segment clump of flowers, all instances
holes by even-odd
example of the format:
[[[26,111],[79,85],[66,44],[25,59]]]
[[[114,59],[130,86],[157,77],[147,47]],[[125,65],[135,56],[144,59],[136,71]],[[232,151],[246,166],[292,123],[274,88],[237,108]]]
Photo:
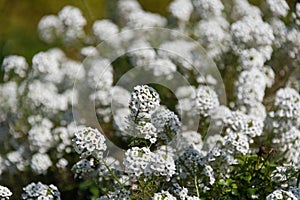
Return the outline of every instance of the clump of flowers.
[[[25,187],[23,189],[22,199],[26,200],[33,199],[47,199],[60,200],[60,192],[59,192],[57,187],[51,184],[52,185],[46,185],[40,182],[36,183],[31,183]]]
[[[0,195],[1,199],[5,199],[3,200],[7,199],[11,198],[9,197],[12,196],[12,193],[7,187],[3,186],[0,185]]]
[[[103,153],[106,149],[107,147],[105,143],[105,139],[103,135],[96,129],[93,129],[89,127],[84,129],[83,129],[75,133],[75,137],[73,140],[73,144],[75,151],[79,154],[81,158],[87,158],[88,156],[92,156],[98,159],[100,159],[103,157]]]
[[[24,199],[60,199],[60,195],[75,199],[193,199],[300,199],[300,86],[299,82],[300,22],[300,3],[282,0],[267,0],[263,2],[243,0],[224,1],[218,0],[174,0],[167,6],[165,15],[145,11],[137,0],[123,0],[115,2],[117,16],[110,19],[98,19],[93,22],[80,9],[73,6],[66,6],[57,13],[44,16],[38,24],[39,37],[45,42],[59,47],[37,52],[30,61],[19,55],[9,55],[4,58],[0,72],[0,179],[8,187],[0,186],[0,198],[9,199],[13,193]],[[38,179],[47,180],[47,184],[31,182]],[[23,190],[23,194],[18,194],[22,186],[28,184]]]

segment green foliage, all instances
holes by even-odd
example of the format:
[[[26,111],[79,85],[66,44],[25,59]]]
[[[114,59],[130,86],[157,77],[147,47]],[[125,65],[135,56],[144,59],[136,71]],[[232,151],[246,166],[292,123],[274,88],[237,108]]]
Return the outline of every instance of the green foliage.
[[[278,166],[272,159],[273,151],[269,151],[264,157],[258,153],[255,155],[246,154],[237,156],[237,163],[232,165],[229,174],[229,178],[224,177],[219,179],[213,187],[212,192],[219,195],[218,199],[252,199],[256,198],[261,199],[265,199],[267,195],[271,193],[282,185],[287,183],[291,178],[298,176],[298,180],[299,182],[300,171],[296,172],[292,175],[287,174],[287,180],[277,181],[271,177],[277,172],[275,171]]]

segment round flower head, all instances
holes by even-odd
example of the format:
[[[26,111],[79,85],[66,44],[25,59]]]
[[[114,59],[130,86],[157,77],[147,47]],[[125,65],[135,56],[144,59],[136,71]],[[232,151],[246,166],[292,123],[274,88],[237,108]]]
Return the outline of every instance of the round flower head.
[[[237,98],[237,101],[239,105],[250,105],[252,106],[259,102],[262,102],[265,94],[265,89],[267,85],[267,81],[266,75],[256,68],[251,68],[250,70],[246,70],[241,73],[238,78],[235,85],[235,94]]]
[[[193,3],[195,7],[196,11],[196,13],[202,17],[202,18],[206,19],[210,17],[217,16],[221,16],[222,14],[222,10],[224,9],[224,5],[223,5],[222,1],[218,0],[194,0]]]
[[[116,25],[112,22],[109,20],[98,20],[94,22],[93,27],[93,32],[97,39],[100,41],[104,40],[119,32],[117,25]]]
[[[273,15],[281,17],[285,17],[288,13],[289,9],[289,7],[288,3],[284,0],[268,0],[266,1],[268,6],[270,10],[273,14]]]
[[[151,123],[149,122],[141,121],[136,124],[133,122],[131,120],[129,126],[128,131],[131,136],[139,138],[143,138],[150,141],[151,143],[155,143],[157,139],[157,130],[155,126]]]
[[[281,189],[278,189],[274,191],[266,197],[266,200],[272,200],[287,199],[296,200],[299,198],[295,198],[297,197],[290,191],[286,191]]]
[[[191,0],[175,0],[169,5],[169,9],[173,16],[174,16],[180,20],[186,22],[184,21],[188,21],[193,10],[193,6]]]
[[[4,200],[6,199],[10,199],[9,198],[12,194],[12,192],[6,187],[0,185],[0,198]]]
[[[151,162],[151,158],[153,157],[153,154],[148,148],[144,147],[140,148],[138,147],[134,147],[130,149],[128,149],[125,153],[125,157],[123,161],[123,163],[125,167],[125,172],[131,177],[135,180],[139,178],[141,175],[145,173],[145,169],[148,167]]]
[[[95,169],[93,168],[94,166],[93,160],[82,159],[73,165],[72,170],[75,174],[75,178],[81,179],[85,177],[87,177],[94,172]]]
[[[28,65],[25,58],[21,56],[15,55],[11,55],[6,57],[5,57],[3,61],[2,66],[3,67],[5,72],[4,79],[6,81],[10,78],[9,75],[11,71],[15,72],[13,73],[20,77],[23,78],[26,76],[26,72],[28,68]]]
[[[158,109],[152,114],[151,119],[152,124],[156,127],[158,133],[158,137],[163,140],[170,140],[174,137],[174,133],[175,135],[179,133],[181,125],[181,123],[177,115],[173,112],[163,106],[160,106],[159,109]]]
[[[205,86],[201,86],[197,89],[196,94],[195,106],[198,112],[205,117],[211,114],[209,113],[215,108],[219,106],[219,102],[218,97],[215,91],[210,87]]]
[[[56,39],[62,35],[63,29],[64,27],[62,21],[55,15],[46,15],[48,16],[44,16],[40,21],[38,25],[38,29],[39,35],[42,40],[47,43],[51,43],[55,41]]]
[[[65,42],[69,42],[78,39],[76,38],[81,38],[84,36],[84,32],[83,28],[86,24],[86,20],[83,16],[81,12],[78,8],[71,6],[67,5],[69,6],[65,6],[58,14],[58,17],[61,22],[63,23],[64,27],[64,35],[63,39]]]
[[[59,12],[58,16],[61,21],[67,26],[74,27],[82,27],[86,25],[86,21],[84,17],[83,17],[81,12],[80,9],[77,8],[72,6],[66,6]]]
[[[38,174],[46,174],[47,170],[52,166],[52,163],[48,155],[47,154],[37,153],[33,155],[31,161],[31,167],[34,172]]]
[[[43,184],[40,182],[36,183],[31,183],[24,188],[23,189],[22,199],[27,200],[36,199],[40,200],[43,199],[60,200],[60,192],[59,192],[57,187],[51,184],[52,185],[47,185]]]
[[[75,138],[72,140],[75,151],[79,154],[80,154],[81,158],[85,158],[91,155],[98,159],[102,159],[103,157],[103,153],[106,149],[107,147],[105,143],[105,137],[96,129],[94,129],[89,127],[81,130],[75,133]]]
[[[287,87],[288,88],[283,88],[277,91],[275,99],[275,104],[276,110],[275,115],[279,117],[285,117],[289,119],[299,119],[300,117],[300,96],[298,92],[295,89]]]
[[[131,94],[131,99],[129,107],[131,111],[130,115],[135,122],[138,118],[150,118],[151,114],[157,109],[160,103],[160,101],[159,94],[152,88],[146,85],[139,85],[135,87],[134,86],[134,90]]]

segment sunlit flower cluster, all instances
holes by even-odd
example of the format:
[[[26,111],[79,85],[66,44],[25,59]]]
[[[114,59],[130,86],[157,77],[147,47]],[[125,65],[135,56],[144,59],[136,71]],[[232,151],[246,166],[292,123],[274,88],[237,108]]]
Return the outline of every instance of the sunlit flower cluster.
[[[143,8],[137,0],[122,0],[111,3],[115,8],[110,19],[95,19],[73,6],[65,6],[58,13],[43,16],[38,25],[38,34],[44,42],[57,47],[35,53],[30,61],[17,54],[4,57],[0,71],[0,179],[6,186],[0,186],[0,199],[18,198],[15,193],[23,199],[60,199],[60,195],[74,199],[152,199],[156,200],[243,199],[300,199],[300,95],[299,66],[300,40],[300,2],[283,0],[267,0],[263,2],[243,0],[224,1],[218,0],[174,0],[165,6],[166,13],[153,13]],[[48,185],[41,183],[36,179],[46,180]],[[23,194],[17,193],[23,187]]]

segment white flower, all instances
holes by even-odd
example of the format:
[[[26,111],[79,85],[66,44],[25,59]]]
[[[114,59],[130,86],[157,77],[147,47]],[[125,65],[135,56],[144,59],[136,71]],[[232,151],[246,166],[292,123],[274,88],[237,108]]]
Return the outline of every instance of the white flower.
[[[105,141],[106,141],[105,137],[96,129],[95,129],[88,127],[83,129],[82,129],[75,133],[75,138],[72,139],[73,145],[74,148],[77,153],[80,154],[81,158],[85,158],[91,155],[95,157],[97,159],[102,159],[103,157],[103,153],[107,148]]]
[[[162,190],[161,192],[155,193],[153,197],[152,196],[152,200],[176,200],[176,197],[175,197],[168,192],[169,191],[164,191]]]
[[[48,169],[48,168],[52,166],[52,163],[48,155],[46,154],[37,153],[33,155],[31,161],[31,165],[30,163],[31,168],[35,173],[40,174],[46,174]]]
[[[80,52],[83,57],[95,57],[99,56],[99,52],[98,51],[94,46],[85,46],[87,47],[83,47]]]
[[[146,85],[139,85],[134,87],[134,91],[131,94],[131,98],[129,107],[131,111],[131,116],[134,122],[136,118],[149,118],[155,111],[158,107],[160,103],[160,101],[159,94],[152,88]]]
[[[205,117],[209,116],[212,110],[219,106],[219,102],[218,97],[216,93],[211,87],[205,86],[199,86],[197,90],[196,89],[195,107],[195,108],[197,111],[198,112]]]
[[[130,98],[131,96],[129,91],[124,88],[120,86],[115,86],[109,91],[111,92],[112,102],[113,109],[127,108],[130,102]]]
[[[83,17],[81,12],[78,8],[71,6],[67,5],[69,6],[65,6],[58,14],[59,18],[66,26],[71,27],[76,27],[80,28],[86,25],[86,21],[84,17]]]
[[[52,83],[48,83],[42,82],[38,80],[35,80],[29,84],[28,89],[27,97],[30,103],[30,107],[33,109],[37,108],[41,106],[42,106],[42,110],[46,112],[51,112],[56,113],[59,111],[63,111],[67,109],[68,107],[68,98],[62,94],[58,94],[58,90],[56,86]]]
[[[127,26],[132,28],[136,28],[163,27],[165,26],[167,21],[166,20],[165,18],[157,14],[152,13],[143,11],[144,10],[138,10],[140,11],[131,12],[128,14],[127,21]]]
[[[282,189],[278,189],[274,191],[266,197],[266,200],[278,200],[285,199],[296,200],[298,199],[295,195],[294,196],[292,192],[283,190]]]
[[[64,33],[63,40],[66,42],[70,42],[75,40],[84,36],[84,32],[83,28],[86,24],[86,20],[85,19],[82,15],[81,11],[77,8],[72,6],[65,6],[58,14],[58,16],[61,22],[63,23],[64,27]]]
[[[247,105],[254,105],[258,102],[262,102],[263,99],[265,94],[266,82],[266,77],[261,71],[256,68],[251,68],[250,70],[246,70],[241,73],[235,85],[235,94],[237,98],[238,103],[242,105],[244,104]]]
[[[99,41],[101,41],[105,40],[114,35],[118,33],[119,31],[119,30],[116,24],[115,24],[109,20],[98,20],[94,22],[93,27],[93,32],[95,36],[96,36]]]
[[[215,18],[211,18],[203,20],[200,21],[195,27],[195,34],[199,39],[200,43],[204,46],[208,54],[211,58],[216,58],[221,55],[220,54],[228,51],[230,44],[229,24],[224,17],[216,17]]]
[[[271,46],[275,38],[274,37],[272,27],[267,23],[263,22],[263,20],[259,17],[246,16],[238,21],[237,21],[231,25],[231,31],[233,42],[233,48],[236,49],[245,49],[253,47],[254,48],[258,48],[261,46]]]
[[[61,73],[60,69],[60,65],[61,61],[65,58],[64,54],[61,50],[57,49],[53,49],[46,52],[40,52],[35,55],[34,56],[32,60],[32,66],[34,75],[47,81],[49,81],[54,83],[58,83],[62,81],[63,79],[63,73]]]
[[[186,22],[184,21],[188,21],[193,10],[193,6],[191,0],[175,0],[169,5],[169,9],[173,16],[177,17],[180,20]]]
[[[255,6],[250,4],[247,0],[234,0],[233,3],[234,3],[232,9],[231,14],[231,18],[235,21],[239,20],[246,16],[259,17],[262,15],[262,14],[259,8]]]
[[[295,89],[286,87],[288,88],[283,88],[279,89],[276,93],[275,100],[275,115],[282,118],[292,119],[297,120],[300,116],[300,96],[298,92]]]
[[[206,19],[215,16],[221,16],[222,12],[224,8],[224,7],[223,3],[219,0],[193,0],[193,3],[196,9],[197,14],[201,16],[201,17]]]
[[[151,116],[151,122],[156,128],[158,133],[158,137],[163,140],[165,141],[169,141],[173,139],[173,137],[177,135],[179,133],[181,125],[181,123],[177,115],[176,114],[165,107],[164,106],[160,106]]]
[[[188,146],[193,145],[194,148],[200,151],[201,151],[203,144],[202,138],[201,134],[195,131],[186,131],[181,134],[183,138]]]
[[[54,139],[52,135],[51,130],[53,126],[53,124],[50,120],[46,118],[42,118],[41,116],[31,116],[28,118],[28,122],[32,124],[32,126],[28,133],[28,138],[31,151],[32,150],[36,150],[40,152],[41,153],[46,153],[54,144]]]
[[[18,76],[22,78],[25,78],[27,69],[28,69],[28,65],[25,58],[21,56],[15,55],[12,55],[5,57],[2,64],[2,68],[3,68],[5,72],[4,76],[4,80],[6,81],[13,77],[9,77],[9,73],[12,71]]]
[[[14,167],[15,167],[20,171],[24,171],[26,166],[28,166],[28,160],[27,160],[23,158],[24,148],[20,147],[17,151],[13,151],[9,152],[6,156],[7,156],[7,160],[10,162],[8,168],[10,171]]]
[[[138,1],[134,0],[121,0],[123,1],[118,1],[118,10],[119,10],[122,17],[127,18],[128,18],[128,15],[132,12],[134,12],[142,10],[142,8],[139,3]]]
[[[128,48],[128,49],[130,56],[130,60],[135,66],[142,67],[147,66],[152,63],[155,59],[156,55],[155,51],[147,41],[143,39],[136,39],[136,40],[132,42],[132,43]]]
[[[163,77],[169,80],[171,80],[173,77],[173,73],[176,72],[176,66],[172,61],[167,58],[163,58],[165,59],[157,59],[152,62],[151,63],[147,68],[149,68],[153,70],[153,72],[154,76]]]
[[[148,148],[144,147],[141,148],[137,147],[131,147],[133,148],[129,149],[125,152],[125,156],[123,162],[123,163],[125,167],[125,173],[126,173],[135,180],[139,178],[141,175],[145,173],[145,169],[148,167],[151,162],[152,155],[153,153]]]
[[[90,67],[87,73],[87,82],[90,88],[100,90],[106,90],[106,91],[112,86],[113,80],[113,69],[111,65],[111,62],[107,59],[97,59],[93,60],[88,64]]]
[[[289,8],[290,10],[288,3],[284,0],[268,0],[266,1],[268,6],[271,11],[275,16],[284,17],[288,14]]]
[[[289,30],[286,36],[287,40],[287,44],[288,54],[291,58],[295,59],[299,58],[300,46],[300,31],[298,29],[294,28],[290,29],[292,30]]]
[[[12,194],[12,193],[7,187],[3,186],[0,185],[0,198],[4,200],[7,199],[9,199]]]
[[[181,64],[184,68],[188,69],[192,69],[194,67],[190,64],[193,60],[193,56],[192,52],[196,47],[196,43],[194,42],[178,39],[179,40],[169,41],[165,42],[160,45],[158,49],[158,55],[163,58],[168,58],[173,61],[173,63],[177,64],[177,63]]]
[[[49,43],[53,42],[60,37],[61,37],[63,32],[64,28],[62,21],[55,15],[47,15],[43,17],[42,18],[39,22],[38,26],[38,30],[40,38],[45,42]]]
[[[257,50],[258,49],[252,48],[250,49],[246,49],[241,51],[239,58],[240,65],[242,69],[248,69],[248,70],[255,67],[257,68],[261,68],[264,66],[264,62],[266,61],[262,53]]]
[[[82,64],[79,62],[72,60],[65,60],[61,65],[61,73],[64,74],[65,78],[67,78],[70,80],[68,81],[72,83],[72,87],[75,81],[83,79],[85,76],[85,72]],[[65,83],[67,83],[67,80],[64,80]]]
[[[83,179],[86,175],[87,178],[91,173],[95,171],[94,167],[94,162],[91,158],[91,160],[88,160],[84,158],[85,159],[82,159],[73,165],[72,170],[75,174],[75,178]]]
[[[17,97],[18,98],[17,92],[18,88],[17,83],[12,81],[10,81],[0,85],[0,106],[1,110],[9,110],[13,111],[13,112],[17,110],[18,101]],[[0,115],[1,117],[1,113]]]
[[[48,185],[46,185],[40,182],[36,183],[32,183],[34,182],[31,183],[25,187],[23,189],[22,199],[26,200],[37,199],[47,199],[56,200],[60,200],[60,193],[57,187],[52,184]]]
[[[121,190],[117,190],[113,192],[110,192],[106,195],[100,197],[95,200],[120,200],[118,199],[123,200],[128,200],[132,199],[130,197],[130,193],[132,193],[128,190],[122,189]]]

